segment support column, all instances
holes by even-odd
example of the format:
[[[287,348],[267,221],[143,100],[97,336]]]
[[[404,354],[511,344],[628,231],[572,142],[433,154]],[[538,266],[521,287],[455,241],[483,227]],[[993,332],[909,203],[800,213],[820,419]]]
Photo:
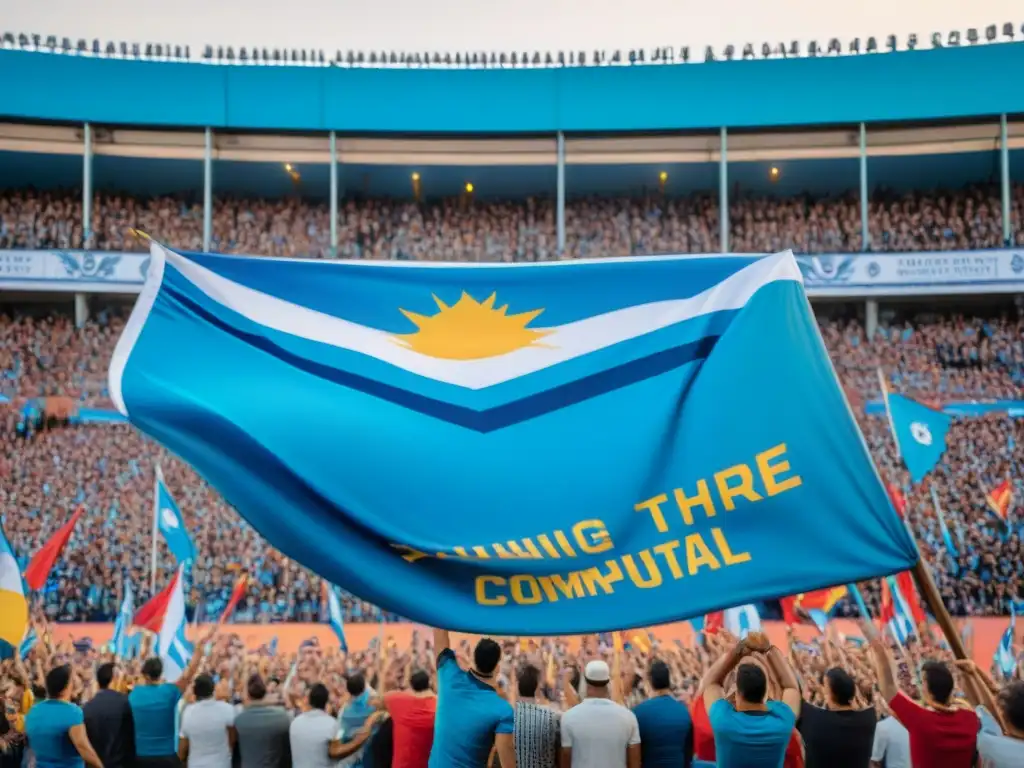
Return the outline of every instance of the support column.
[[[563,255],[565,248],[565,201],[566,195],[565,172],[565,144],[564,135],[560,130],[557,135],[557,190],[556,215],[557,249],[559,257]]]
[[[93,158],[92,149],[93,141],[91,123],[84,123],[83,143],[82,212],[83,248],[88,249],[92,248],[92,219],[93,185],[92,174]]]
[[[1010,183],[1008,135],[1007,115],[1005,113],[1000,116],[1000,160],[1001,182],[1002,224],[1003,243],[1007,248],[1013,245],[1013,235],[1010,211],[1011,194]]]
[[[332,130],[330,134],[330,231],[330,252],[331,258],[337,258],[338,238],[338,179],[337,156],[337,143],[336,132]]]
[[[867,155],[867,138],[865,122],[861,122],[859,128],[859,171],[860,193],[860,205],[862,236],[862,251],[871,251],[869,219],[868,198]]]
[[[865,328],[867,335],[866,342],[873,338],[878,328],[878,302],[874,299],[867,299],[865,307]]]
[[[81,329],[89,319],[89,308],[88,295],[83,293],[74,293],[74,309],[75,323],[77,328]]]
[[[208,253],[211,249],[212,237],[212,169],[213,135],[211,128],[207,127],[205,131],[204,160],[203,171],[204,175],[203,198],[203,250]]]
[[[725,254],[729,252],[729,201],[728,178],[728,145],[727,128],[723,126],[720,130],[719,196],[720,220],[720,237],[721,253]]]

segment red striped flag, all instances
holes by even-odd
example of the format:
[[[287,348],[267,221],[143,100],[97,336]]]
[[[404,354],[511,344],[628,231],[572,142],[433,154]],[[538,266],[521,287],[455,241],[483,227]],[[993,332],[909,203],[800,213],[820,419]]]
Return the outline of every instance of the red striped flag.
[[[914,622],[915,627],[926,622],[927,616],[923,607],[910,571],[904,571],[896,575],[896,582],[902,596],[911,611],[911,616]]]
[[[133,620],[134,625],[143,629],[159,634],[163,625],[165,615],[178,582],[180,569],[172,578],[166,587],[154,596],[136,611]]]
[[[227,605],[220,618],[219,623],[225,623],[231,616],[238,604],[243,598],[248,590],[249,582],[248,576],[243,573],[237,579]]]

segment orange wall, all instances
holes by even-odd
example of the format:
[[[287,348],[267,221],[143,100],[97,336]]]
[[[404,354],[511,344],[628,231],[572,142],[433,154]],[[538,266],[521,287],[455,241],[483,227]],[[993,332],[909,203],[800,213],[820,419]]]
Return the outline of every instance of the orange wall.
[[[336,641],[332,631],[327,624],[277,624],[273,625],[229,624],[223,630],[238,633],[248,646],[255,648],[270,641],[274,637],[278,637],[278,647],[281,652],[294,651],[301,642],[312,637],[317,637],[322,645],[333,645]],[[970,621],[973,627],[975,660],[987,670],[1007,624],[1007,618],[981,618]],[[113,624],[54,624],[51,631],[57,640],[90,637],[97,646],[106,643],[113,635]],[[381,630],[379,624],[350,624],[345,627],[349,648],[355,650],[366,648]],[[653,634],[665,643],[678,639],[688,646],[692,644],[693,632],[688,621],[652,628]],[[385,624],[383,630],[385,637],[393,638],[400,645],[408,645],[413,631],[418,630],[421,635],[430,630],[413,624]],[[766,622],[766,630],[776,644],[782,646],[786,644],[785,626],[780,622]],[[854,621],[838,619],[833,622],[841,633],[859,636],[860,629]],[[817,632],[812,626],[797,627],[797,636],[807,641]],[[634,633],[626,632],[628,638]]]

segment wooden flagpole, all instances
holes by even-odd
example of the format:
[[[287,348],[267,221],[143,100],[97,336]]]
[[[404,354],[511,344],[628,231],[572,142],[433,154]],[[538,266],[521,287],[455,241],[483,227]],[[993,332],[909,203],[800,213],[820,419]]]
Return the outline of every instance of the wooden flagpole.
[[[970,659],[963,644],[962,639],[943,601],[926,563],[920,555],[919,548],[919,558],[912,570],[912,574],[923,599],[931,611],[944,634],[949,645],[957,659]]]
[[[908,522],[904,520],[906,528],[918,551],[918,559],[912,569],[912,575],[923,600],[935,618],[956,658],[961,659],[969,659],[960,635],[955,626],[951,616],[942,601],[941,596],[921,553],[920,548]],[[903,458],[889,406],[888,391],[883,372],[879,366],[877,373],[886,413],[898,458]],[[909,599],[910,595],[903,598]]]

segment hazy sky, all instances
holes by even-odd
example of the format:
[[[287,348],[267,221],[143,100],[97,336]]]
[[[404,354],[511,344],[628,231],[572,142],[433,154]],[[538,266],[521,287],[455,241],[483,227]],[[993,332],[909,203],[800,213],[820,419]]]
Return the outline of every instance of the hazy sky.
[[[615,49],[738,44],[818,39],[900,35],[916,32],[926,46],[930,33],[1012,21],[1018,30],[1024,18],[1024,7],[1019,0],[848,0],[828,2],[819,0],[515,0],[506,4],[495,0],[166,0],[47,0],[38,3],[3,0],[4,30],[65,36],[192,45],[194,51],[206,44],[292,48],[437,51]]]

